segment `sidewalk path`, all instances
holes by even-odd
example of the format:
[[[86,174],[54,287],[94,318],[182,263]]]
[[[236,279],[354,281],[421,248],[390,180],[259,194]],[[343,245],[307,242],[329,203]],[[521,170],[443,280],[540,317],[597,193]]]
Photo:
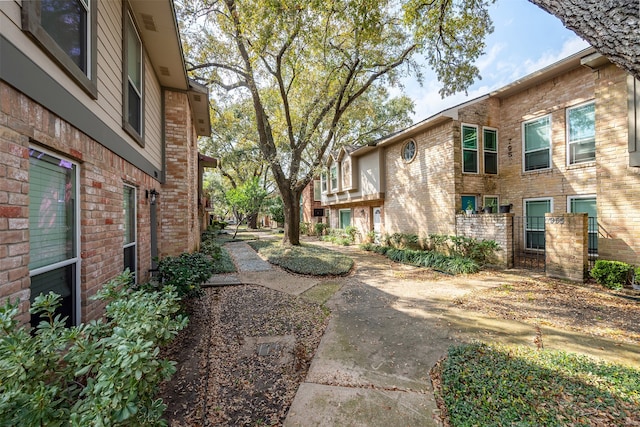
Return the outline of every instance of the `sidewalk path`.
[[[428,279],[411,280],[417,268],[395,264],[384,257],[360,251],[356,248],[329,246],[354,258],[356,268],[352,276],[331,279],[343,286],[327,303],[331,311],[329,324],[313,359],[305,382],[300,385],[285,421],[284,426],[440,426],[429,371],[453,344],[477,340],[532,345],[537,332],[533,326],[519,322],[485,317],[479,313],[459,309],[453,301],[473,290],[492,287],[522,279],[518,274],[499,274],[494,278],[467,276],[445,276]],[[278,267],[270,266],[245,243],[226,244],[240,271],[235,276],[240,283],[261,285],[294,295],[300,294],[324,279],[289,274]],[[640,347],[582,335],[578,333],[544,327],[545,347],[584,353],[627,364],[640,365]]]

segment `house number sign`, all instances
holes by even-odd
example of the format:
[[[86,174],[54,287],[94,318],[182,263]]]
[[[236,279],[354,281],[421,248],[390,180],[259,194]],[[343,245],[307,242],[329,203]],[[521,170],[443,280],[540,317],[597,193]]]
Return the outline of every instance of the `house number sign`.
[[[564,224],[565,222],[565,218],[563,217],[547,217],[549,218],[545,218],[545,223],[552,224]]]

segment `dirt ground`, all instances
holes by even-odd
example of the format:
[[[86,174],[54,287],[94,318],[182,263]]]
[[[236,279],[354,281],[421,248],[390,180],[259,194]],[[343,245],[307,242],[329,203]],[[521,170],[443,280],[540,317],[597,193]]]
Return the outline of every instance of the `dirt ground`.
[[[163,356],[178,361],[177,372],[169,383],[164,385],[161,396],[168,407],[165,416],[172,426],[195,426],[282,425],[297,389],[305,377],[328,321],[327,308],[262,286],[238,286],[207,289],[205,297],[189,304],[190,324]],[[622,343],[640,344],[640,292],[631,290],[609,291],[594,283],[578,285],[552,279],[525,277],[514,281],[512,272],[509,279],[499,286],[468,293],[453,299],[452,304],[461,309],[480,312],[491,317],[516,320],[534,325],[549,326],[610,338]],[[393,267],[394,277],[447,285],[447,280],[460,280],[422,269],[411,269],[398,265]],[[500,272],[483,272],[472,277],[482,280],[483,275],[500,276]]]

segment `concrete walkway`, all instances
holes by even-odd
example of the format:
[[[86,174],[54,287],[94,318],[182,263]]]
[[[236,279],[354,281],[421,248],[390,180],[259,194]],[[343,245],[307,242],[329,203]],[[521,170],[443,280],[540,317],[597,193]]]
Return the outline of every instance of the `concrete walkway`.
[[[518,322],[487,318],[478,313],[461,310],[452,302],[470,291],[520,280],[521,276],[504,274],[494,279],[444,276],[440,279],[413,281],[404,277],[402,272],[413,273],[415,268],[391,263],[387,258],[350,248],[330,246],[354,258],[356,264],[355,273],[345,278],[334,279],[343,285],[327,304],[332,312],[329,324],[311,364],[306,380],[299,388],[285,421],[285,426],[440,426],[429,371],[446,353],[451,344],[476,340],[532,345],[537,332],[533,326]],[[244,243],[226,245],[240,268],[237,278],[243,283],[254,283],[296,295],[312,287],[322,280],[288,274],[277,268],[251,271],[251,268],[264,268],[264,261]],[[543,328],[545,347],[585,353],[622,363],[640,366],[640,346],[620,344],[609,340],[583,336],[572,332]]]

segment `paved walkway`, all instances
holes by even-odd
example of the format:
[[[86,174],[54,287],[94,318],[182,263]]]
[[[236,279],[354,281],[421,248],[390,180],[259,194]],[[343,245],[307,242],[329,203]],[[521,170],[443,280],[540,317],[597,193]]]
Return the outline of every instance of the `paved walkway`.
[[[520,279],[518,275],[503,275],[493,281],[465,277],[428,281],[411,281],[398,274],[413,271],[413,267],[396,265],[392,268],[389,259],[352,248],[331,248],[349,253],[356,261],[356,271],[349,277],[337,279],[343,286],[327,303],[332,312],[329,324],[311,364],[306,380],[299,388],[285,421],[285,426],[440,426],[429,371],[452,344],[474,340],[495,341],[532,345],[536,332],[532,326],[518,322],[486,318],[479,314],[457,309],[454,300],[472,290],[495,286]],[[292,275],[275,268],[266,268],[263,260],[243,242],[226,246],[240,267],[237,279],[243,283],[254,283],[296,295],[313,286],[321,280]],[[636,366],[640,365],[640,347],[543,327],[545,348],[557,348],[585,353]]]

